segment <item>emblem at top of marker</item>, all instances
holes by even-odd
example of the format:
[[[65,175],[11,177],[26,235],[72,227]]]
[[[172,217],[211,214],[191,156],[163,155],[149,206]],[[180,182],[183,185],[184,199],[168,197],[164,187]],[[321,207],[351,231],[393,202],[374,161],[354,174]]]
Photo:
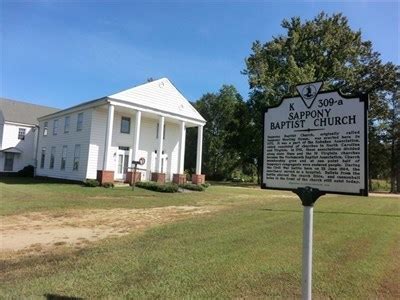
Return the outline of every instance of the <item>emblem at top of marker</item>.
[[[309,83],[303,84],[296,86],[296,88],[305,105],[307,108],[311,108],[316,97],[322,87],[323,82],[315,82],[313,83]]]

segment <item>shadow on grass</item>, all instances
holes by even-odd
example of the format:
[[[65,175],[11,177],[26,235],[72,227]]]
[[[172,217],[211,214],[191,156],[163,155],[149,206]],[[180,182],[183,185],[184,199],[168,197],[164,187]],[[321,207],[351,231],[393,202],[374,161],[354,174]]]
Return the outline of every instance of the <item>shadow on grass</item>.
[[[80,300],[84,298],[69,296],[65,296],[54,294],[44,294],[44,297],[48,300]]]
[[[46,177],[14,177],[8,176],[6,177],[0,177],[0,183],[9,184],[21,184],[25,185],[30,184],[72,184],[77,184],[82,185],[82,182],[63,179],[52,178]]]
[[[400,218],[400,215],[380,214],[370,214],[366,213],[350,212],[341,212],[331,211],[333,212],[325,211],[314,211],[314,213],[319,214],[336,214],[351,215],[370,216],[385,217]],[[291,210],[275,209],[263,208],[265,209],[260,209],[262,210],[272,212],[289,212],[302,213],[302,211],[300,210]]]

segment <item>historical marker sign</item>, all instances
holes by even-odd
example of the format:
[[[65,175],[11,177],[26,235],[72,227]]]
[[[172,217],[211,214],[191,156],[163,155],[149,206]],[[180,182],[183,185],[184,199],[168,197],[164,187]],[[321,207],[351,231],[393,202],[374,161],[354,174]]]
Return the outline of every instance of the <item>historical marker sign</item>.
[[[317,189],[322,192],[361,195],[368,196],[367,175],[367,118],[368,96],[364,95],[353,97],[344,96],[339,91],[319,92],[322,86],[321,81],[297,86],[299,96],[291,98],[284,98],[279,105],[267,109],[264,115],[263,169],[262,184],[263,188],[294,190],[301,187],[309,187]]]

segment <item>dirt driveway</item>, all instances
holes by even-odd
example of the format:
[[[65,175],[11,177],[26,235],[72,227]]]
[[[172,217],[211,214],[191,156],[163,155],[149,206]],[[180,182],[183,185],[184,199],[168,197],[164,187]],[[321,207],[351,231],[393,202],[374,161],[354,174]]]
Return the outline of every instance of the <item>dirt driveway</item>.
[[[113,236],[119,236],[145,229],[156,225],[169,223],[177,220],[211,212],[214,208],[206,207],[184,206],[170,206],[166,207],[139,209],[106,209],[84,210],[69,210],[62,213],[39,212],[8,216],[1,218],[0,230],[1,241],[0,250],[1,257],[5,257],[16,252],[23,254],[43,253],[61,245],[68,245],[77,248],[83,247],[86,243]]]

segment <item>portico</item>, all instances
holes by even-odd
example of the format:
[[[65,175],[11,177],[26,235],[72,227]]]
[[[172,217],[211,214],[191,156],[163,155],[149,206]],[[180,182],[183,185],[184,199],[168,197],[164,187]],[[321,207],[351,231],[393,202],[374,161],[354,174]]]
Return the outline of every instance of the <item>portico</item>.
[[[192,177],[192,182],[198,184],[204,183],[205,178],[201,173],[203,127],[205,122],[189,103],[176,103],[177,111],[162,111],[154,107],[146,107],[127,100],[126,96],[120,93],[107,97],[107,103],[97,110],[95,116],[100,120],[102,115],[106,120],[104,134],[104,151],[100,150],[98,154],[102,153],[101,166],[97,171],[97,179],[102,183],[106,182],[119,181],[132,182],[133,176],[131,168],[130,170],[132,160],[138,160],[143,157],[146,162],[143,166],[138,165],[138,171],[136,175],[136,181],[143,180],[150,180],[162,183],[169,181],[179,184],[186,183],[186,176],[184,172],[186,133],[186,127],[198,127],[196,165],[196,172]],[[196,120],[191,116],[186,116],[181,113],[186,107],[190,113],[195,112],[199,116]],[[165,81],[162,90],[167,85]]]

